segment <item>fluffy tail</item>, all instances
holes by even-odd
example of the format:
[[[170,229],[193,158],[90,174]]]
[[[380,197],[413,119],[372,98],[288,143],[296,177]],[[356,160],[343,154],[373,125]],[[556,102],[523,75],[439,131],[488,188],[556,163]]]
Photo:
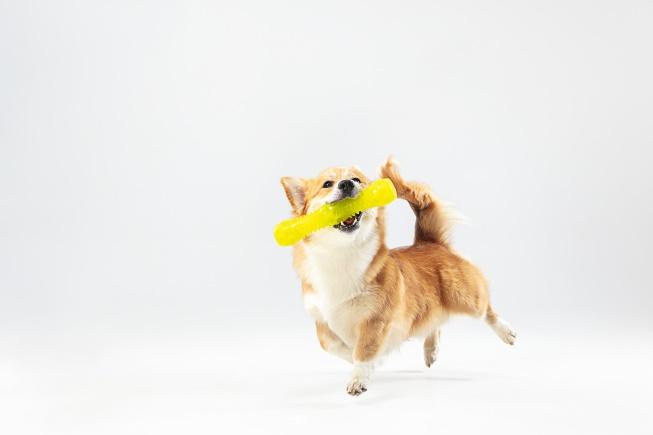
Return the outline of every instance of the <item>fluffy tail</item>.
[[[406,182],[399,173],[396,162],[390,156],[380,168],[380,175],[390,179],[394,184],[398,197],[407,200],[416,216],[415,233],[415,243],[422,242],[428,242],[437,243],[448,246],[449,242],[449,234],[455,220],[453,213],[449,210],[437,199],[428,186],[421,183],[411,182]]]

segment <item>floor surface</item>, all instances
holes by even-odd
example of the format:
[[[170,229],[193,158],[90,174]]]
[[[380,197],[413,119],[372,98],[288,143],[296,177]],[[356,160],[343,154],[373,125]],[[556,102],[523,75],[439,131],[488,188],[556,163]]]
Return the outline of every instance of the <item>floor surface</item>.
[[[520,330],[517,345],[511,348],[498,340],[489,329],[463,324],[444,327],[439,361],[429,370],[422,363],[421,342],[409,342],[387,359],[374,376],[367,393],[355,398],[344,394],[349,365],[322,352],[309,327],[291,332],[259,332],[231,340],[214,336],[114,339],[97,346],[53,341],[33,347],[14,343],[0,360],[0,432],[7,434],[184,434],[279,433],[360,433],[421,430],[431,433],[606,433],[652,434],[653,353],[650,336],[594,336],[561,330],[535,334]]]

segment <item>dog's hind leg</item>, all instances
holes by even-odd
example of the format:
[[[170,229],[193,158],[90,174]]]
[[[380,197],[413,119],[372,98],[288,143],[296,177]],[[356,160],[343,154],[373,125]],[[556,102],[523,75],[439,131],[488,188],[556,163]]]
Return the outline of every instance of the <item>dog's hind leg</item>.
[[[437,329],[432,333],[425,339],[424,346],[424,358],[426,366],[429,367],[436,361],[439,349],[440,329]]]
[[[485,321],[493,330],[501,340],[510,345],[514,345],[516,338],[516,333],[512,327],[509,323],[502,319],[493,311],[492,307],[488,304],[485,316]]]

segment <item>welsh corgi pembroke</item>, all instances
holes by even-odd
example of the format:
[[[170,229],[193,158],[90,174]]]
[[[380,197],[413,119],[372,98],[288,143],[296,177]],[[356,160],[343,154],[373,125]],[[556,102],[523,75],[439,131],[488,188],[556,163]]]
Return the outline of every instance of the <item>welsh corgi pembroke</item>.
[[[414,240],[412,246],[390,249],[385,244],[384,208],[374,208],[357,214],[332,227],[319,230],[293,246],[293,264],[300,279],[305,310],[315,322],[319,342],[322,348],[352,364],[352,373],[345,390],[351,395],[359,395],[366,391],[372,370],[380,357],[396,348],[407,339],[415,337],[424,339],[424,361],[429,368],[436,360],[441,327],[451,315],[467,315],[484,320],[505,343],[513,345],[517,335],[509,324],[500,318],[490,305],[487,282],[478,268],[452,250],[448,237],[452,221],[445,208],[426,185],[403,180],[393,159],[389,158],[381,167],[380,174],[393,182],[399,198],[408,202],[416,217]],[[283,177],[281,181],[294,216],[300,216],[312,212],[325,204],[356,196],[371,181],[356,167],[333,167],[310,179]]]

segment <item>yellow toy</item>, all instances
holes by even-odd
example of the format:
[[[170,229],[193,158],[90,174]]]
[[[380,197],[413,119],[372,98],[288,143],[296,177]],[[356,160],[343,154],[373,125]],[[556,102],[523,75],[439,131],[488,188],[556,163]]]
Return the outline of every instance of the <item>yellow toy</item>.
[[[371,183],[354,198],[348,198],[324,205],[317,210],[309,214],[285,220],[278,224],[273,231],[275,239],[279,245],[286,246],[293,245],[313,232],[326,227],[336,225],[362,211],[375,207],[385,206],[395,200],[397,196],[393,183],[388,178],[382,178]]]

